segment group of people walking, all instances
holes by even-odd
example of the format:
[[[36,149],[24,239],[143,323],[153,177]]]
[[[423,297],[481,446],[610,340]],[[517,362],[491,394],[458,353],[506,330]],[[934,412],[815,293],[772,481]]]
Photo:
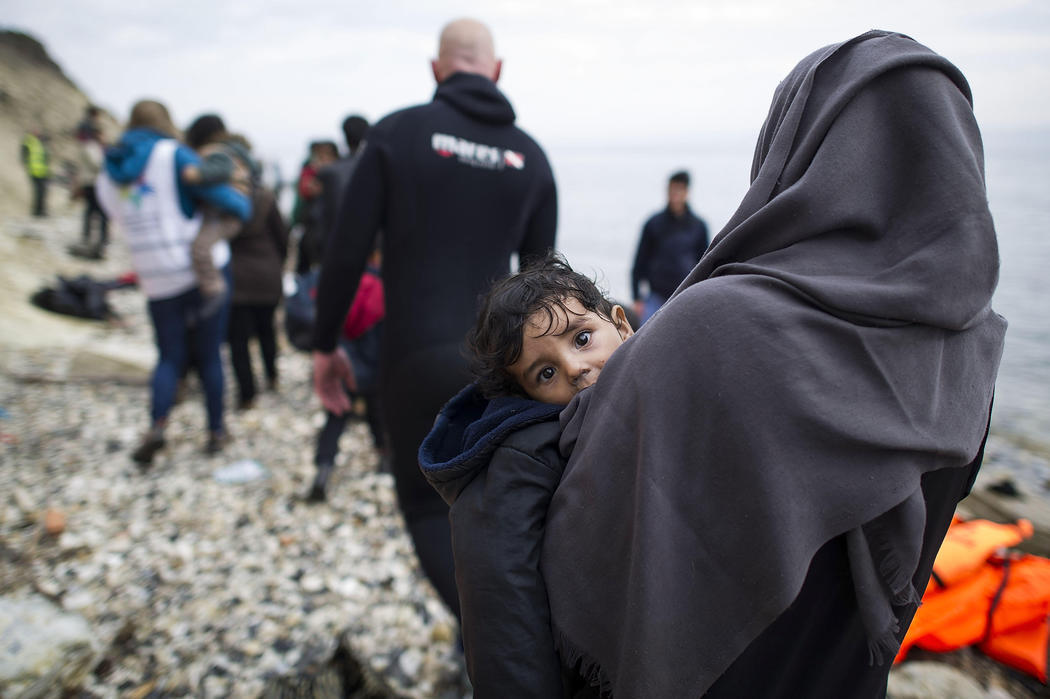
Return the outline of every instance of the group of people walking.
[[[780,83],[756,146],[751,185],[730,221],[712,238],[688,205],[688,173],[670,176],[667,207],[644,227],[632,271],[633,310],[616,305],[556,254],[557,187],[543,148],[516,125],[513,106],[497,86],[502,66],[487,27],[465,18],[445,25],[431,67],[437,86],[431,102],[393,112],[368,129],[366,145],[335,175],[321,146],[303,199],[339,192],[306,256],[321,250],[313,344],[315,390],[332,419],[346,414],[369,365],[341,346],[348,315],[382,262],[382,324],[373,323],[382,357],[377,378],[380,423],[400,506],[423,571],[461,626],[475,697],[882,696],[892,659],[914,612],[954,509],[980,467],[1006,322],[989,305],[999,275],[996,240],[985,192],[981,143],[966,79],[950,62],[904,35],[876,30],[811,53]],[[230,283],[229,250],[270,239],[283,260],[271,198],[239,191],[188,146],[179,143],[163,105],[144,101],[133,108],[128,129],[105,163],[102,206],[126,230],[162,355],[153,379],[152,428],[135,456],[147,460],[160,446],[191,329],[209,406],[209,447],[225,437],[217,329],[225,322],[226,302],[210,311],[190,251],[208,217],[235,217],[249,225],[230,242],[217,235],[205,260]],[[244,329],[272,321],[272,310],[242,313]]]
[[[178,387],[191,362],[199,375],[205,398],[208,434],[203,449],[212,455],[221,451],[229,438],[224,419],[224,375],[220,349],[229,329],[229,340],[242,408],[254,400],[255,388],[247,346],[250,338],[258,336],[268,383],[276,387],[277,375],[273,313],[283,294],[281,282],[289,235],[272,193],[261,186],[246,141],[229,133],[217,115],[203,115],[187,128],[187,143],[183,143],[165,105],[149,99],[134,104],[124,134],[107,152],[97,184],[98,199],[104,211],[124,232],[140,287],[147,296],[159,360],[151,378],[150,428],[131,456],[142,465],[148,465],[166,442],[165,432]]]

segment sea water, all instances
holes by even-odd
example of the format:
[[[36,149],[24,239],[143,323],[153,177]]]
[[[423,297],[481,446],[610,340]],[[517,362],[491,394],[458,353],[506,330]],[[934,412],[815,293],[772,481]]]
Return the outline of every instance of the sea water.
[[[1000,280],[992,306],[1010,322],[997,385],[988,460],[1011,471],[1030,488],[1050,490],[1050,244],[1050,133],[1022,134],[985,134],[986,171],[989,201],[997,229],[1001,259]],[[677,169],[688,169],[692,176],[690,205],[707,223],[713,237],[736,209],[748,186],[754,138],[728,137],[692,146],[632,147],[553,145],[546,148],[559,185],[559,247],[574,267],[597,278],[615,300],[630,301],[630,269],[642,225],[647,217],[665,205],[667,177]]]

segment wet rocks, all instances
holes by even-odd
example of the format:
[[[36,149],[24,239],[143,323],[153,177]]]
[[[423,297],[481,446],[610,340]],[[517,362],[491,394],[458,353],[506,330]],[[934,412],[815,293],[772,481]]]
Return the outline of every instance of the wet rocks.
[[[889,683],[887,694],[888,699],[927,699],[931,697],[952,697],[956,699],[985,699],[987,695],[980,685],[956,669],[940,663],[926,661],[909,663],[904,665],[892,674]]]
[[[88,622],[79,615],[64,611],[37,594],[0,597],[0,696],[22,697],[26,699],[41,699],[62,696],[63,692],[80,687],[94,666],[98,651],[98,644]]]

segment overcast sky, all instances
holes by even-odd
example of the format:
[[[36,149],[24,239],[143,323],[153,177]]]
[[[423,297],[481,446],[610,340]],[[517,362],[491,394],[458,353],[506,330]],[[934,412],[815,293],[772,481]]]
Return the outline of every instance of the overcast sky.
[[[456,1],[358,0],[156,0],[146,3],[123,0],[3,0],[3,25],[36,35],[79,86],[122,120],[135,99],[152,95],[168,104],[180,127],[205,110],[221,112],[232,129],[244,132],[262,153],[294,163],[311,137],[336,137],[342,116],[356,111],[373,120],[394,109],[429,100],[434,87],[428,63],[435,53],[437,32],[448,19],[472,15],[491,25],[504,66],[501,84],[517,110],[520,124],[546,145],[589,143],[601,145],[701,143],[724,134],[757,134],[777,82],[808,52],[877,27],[904,32],[954,61],[971,81],[978,118],[984,130],[1050,127],[1050,3],[1046,0],[717,0],[488,0],[482,4]]]

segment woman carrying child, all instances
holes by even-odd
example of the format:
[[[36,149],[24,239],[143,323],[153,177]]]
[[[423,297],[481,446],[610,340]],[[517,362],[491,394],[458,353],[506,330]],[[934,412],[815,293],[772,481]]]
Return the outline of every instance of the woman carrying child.
[[[141,289],[147,297],[150,317],[154,327],[158,358],[151,382],[151,424],[147,433],[131,457],[143,466],[149,465],[157,452],[165,445],[165,429],[174,401],[178,379],[192,352],[204,391],[209,433],[205,448],[208,453],[220,452],[227,438],[223,417],[223,369],[219,350],[226,331],[226,314],[222,305],[216,313],[203,313],[203,301],[190,259],[190,248],[201,226],[201,206],[209,205],[244,220],[250,216],[250,201],[228,185],[206,186],[188,183],[186,175],[201,165],[198,155],[176,141],[177,132],[165,106],[150,99],[134,104],[126,130],[117,144],[108,151],[97,184],[98,200],[107,214],[124,232]],[[209,247],[209,263],[216,269],[226,269],[230,255],[224,240]],[[194,326],[192,346],[188,346],[187,329]]]
[[[571,455],[551,504],[541,558],[555,638],[562,657],[615,697],[883,697],[890,664],[918,603],[956,503],[966,493],[980,465],[1006,323],[989,306],[998,278],[998,246],[985,192],[982,146],[966,79],[950,62],[902,34],[873,31],[811,54],[780,84],[757,144],[750,187],[739,208],[671,300],[608,362],[597,385],[579,394],[562,416],[561,450]]]

